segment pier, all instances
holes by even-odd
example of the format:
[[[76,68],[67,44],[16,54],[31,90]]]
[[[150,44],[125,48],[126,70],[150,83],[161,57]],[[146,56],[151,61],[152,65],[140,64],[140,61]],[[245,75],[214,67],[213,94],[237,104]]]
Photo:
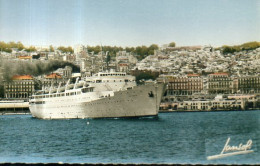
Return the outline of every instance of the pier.
[[[30,113],[29,108],[29,102],[26,102],[22,100],[2,100],[4,101],[0,101],[0,115],[9,114],[28,114]]]

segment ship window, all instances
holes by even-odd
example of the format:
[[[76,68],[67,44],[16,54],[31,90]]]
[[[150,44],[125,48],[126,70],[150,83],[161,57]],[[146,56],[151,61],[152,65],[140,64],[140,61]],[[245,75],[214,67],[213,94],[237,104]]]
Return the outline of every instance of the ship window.
[[[38,101],[36,102],[34,103],[36,104],[45,104],[45,101]]]
[[[64,96],[65,94],[66,93],[62,93],[61,96]]]
[[[66,93],[66,96],[69,96],[69,93]]]
[[[96,84],[97,83],[103,82],[100,80],[96,80]]]
[[[88,88],[83,88],[82,91],[82,93],[84,93],[88,92]]]
[[[71,92],[70,95],[74,95],[74,92]]]

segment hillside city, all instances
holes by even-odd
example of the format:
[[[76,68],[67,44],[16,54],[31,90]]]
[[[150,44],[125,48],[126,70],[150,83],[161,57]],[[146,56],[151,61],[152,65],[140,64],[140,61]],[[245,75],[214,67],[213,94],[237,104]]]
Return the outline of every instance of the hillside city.
[[[124,72],[136,76],[137,83],[142,84],[148,84],[155,81],[168,84],[163,96],[160,107],[160,111],[192,111],[215,110],[236,110],[255,109],[260,108],[260,44],[256,47],[248,49],[238,49],[238,47],[227,47],[215,48],[211,46],[175,46],[175,42],[173,45],[169,44],[163,45],[159,47],[154,45],[145,48],[147,53],[142,53],[137,51],[138,48],[114,49],[113,52],[106,47],[92,47],[81,45],[76,45],[73,49],[70,47],[66,48],[44,47],[31,47],[27,49],[11,48],[7,50],[1,49],[0,60],[8,63],[0,63],[0,86],[1,100],[28,100],[34,91],[66,84],[67,80],[75,81],[77,77],[85,77],[101,71],[113,71]],[[32,74],[32,71],[27,73],[23,66],[39,63],[41,72]],[[41,63],[45,64],[52,63],[52,69],[42,68]],[[16,72],[17,64],[23,64],[20,69]]]

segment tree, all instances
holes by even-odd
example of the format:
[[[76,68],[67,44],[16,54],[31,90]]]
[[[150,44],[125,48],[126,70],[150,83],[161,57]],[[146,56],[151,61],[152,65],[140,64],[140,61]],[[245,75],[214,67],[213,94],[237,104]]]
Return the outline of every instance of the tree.
[[[100,52],[101,51],[101,47],[99,46],[95,46],[94,49],[94,53],[96,54]]]
[[[73,50],[71,46],[67,47],[67,52],[73,53]]]
[[[54,49],[52,45],[49,46],[49,51],[52,52],[54,52]]]
[[[250,50],[255,49],[259,47],[260,47],[260,42],[253,41],[255,42],[248,42],[241,45],[243,51],[244,50]]]
[[[58,50],[62,52],[66,52],[65,47],[61,46],[60,47],[59,45]]]
[[[36,49],[34,46],[30,46],[30,47],[25,49],[25,51],[29,52],[33,52],[37,50]]]
[[[148,51],[148,55],[153,55],[154,54],[154,50],[158,50],[159,49],[158,45],[154,44],[153,44],[149,46]]]
[[[246,50],[250,50],[255,49],[259,47],[260,47],[260,42],[259,42],[253,41],[255,42],[249,42],[239,45],[231,46],[223,45],[222,48],[223,54],[225,54],[237,52],[243,50],[241,51]]]
[[[9,52],[10,54],[11,50],[8,45],[8,44],[4,42],[0,42],[0,51],[7,52]]]
[[[143,72],[139,74],[136,76],[136,81],[139,82],[141,82],[139,81],[144,79],[145,80],[153,79],[154,80],[155,79],[153,75],[149,73],[145,73]]]
[[[71,46],[67,47],[61,46],[57,48],[59,49],[57,50],[59,50],[63,53],[73,53],[73,50]]]
[[[19,51],[20,49],[20,51],[23,50],[25,48],[23,44],[19,41],[18,43],[17,41],[17,45],[16,45]]]
[[[135,48],[133,47],[127,47],[125,48],[126,52],[134,52]]]
[[[17,48],[17,44],[14,42],[12,41],[8,43],[8,47],[11,48]]]
[[[106,60],[107,63],[109,63],[111,59],[111,56],[109,55],[107,55]]]
[[[175,42],[171,42],[171,44],[170,42],[168,46],[171,47],[175,47],[176,46]]]

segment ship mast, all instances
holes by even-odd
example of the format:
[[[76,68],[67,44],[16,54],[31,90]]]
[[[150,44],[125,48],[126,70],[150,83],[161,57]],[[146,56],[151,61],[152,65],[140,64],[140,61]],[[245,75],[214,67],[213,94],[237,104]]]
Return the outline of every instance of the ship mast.
[[[49,94],[51,94],[52,88],[53,90],[54,81],[53,83],[52,81],[51,86],[49,90]]]
[[[102,42],[101,45],[101,61],[102,65],[101,63],[102,71],[103,72],[104,71],[103,66],[104,61],[103,60],[103,55],[102,46]]]
[[[56,93],[60,93],[59,92],[61,86],[61,82],[60,82],[58,87]]]
[[[74,88],[72,89],[76,89],[77,84],[78,84],[79,77],[78,76],[74,85]]]
[[[68,80],[65,87],[65,91],[66,91],[68,86],[70,82],[70,79],[68,79]]]

